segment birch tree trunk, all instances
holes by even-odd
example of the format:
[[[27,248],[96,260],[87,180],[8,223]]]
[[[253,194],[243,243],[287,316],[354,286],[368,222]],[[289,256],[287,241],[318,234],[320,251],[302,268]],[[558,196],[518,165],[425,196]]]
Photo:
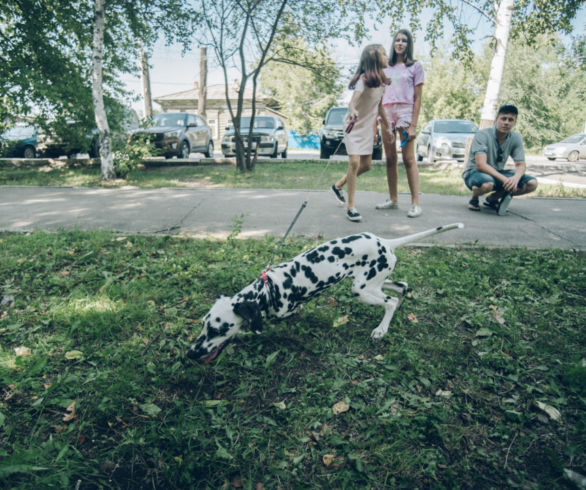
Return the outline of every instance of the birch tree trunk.
[[[502,0],[497,10],[495,30],[495,48],[492,60],[481,117],[480,129],[491,127],[494,123],[499,104],[499,96],[504,69],[505,65],[506,53],[514,6],[514,0]]]
[[[92,96],[95,114],[95,118],[99,134],[99,149],[101,161],[101,173],[103,181],[115,177],[111,144],[110,131],[105,110],[103,95],[102,78],[103,55],[104,39],[105,15],[105,0],[95,0],[93,43],[93,65],[92,88]]]

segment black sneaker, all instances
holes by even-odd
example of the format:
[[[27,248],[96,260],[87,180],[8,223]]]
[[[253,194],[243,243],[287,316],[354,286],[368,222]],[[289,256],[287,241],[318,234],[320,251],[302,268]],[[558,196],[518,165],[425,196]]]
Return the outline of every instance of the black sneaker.
[[[346,210],[346,217],[351,221],[357,222],[362,220],[362,218],[356,208],[353,208]]]
[[[500,201],[497,210],[497,214],[500,216],[505,216],[507,212],[508,207],[513,197],[512,193],[510,192],[504,195]]]
[[[336,188],[335,185],[332,185],[331,189],[335,197],[339,204],[345,204],[346,201],[345,200],[342,190]]]

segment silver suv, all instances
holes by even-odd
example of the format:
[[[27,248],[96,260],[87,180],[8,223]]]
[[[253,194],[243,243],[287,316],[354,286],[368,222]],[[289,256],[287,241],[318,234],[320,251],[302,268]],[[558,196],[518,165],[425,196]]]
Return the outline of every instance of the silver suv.
[[[453,119],[444,119],[442,120],[433,120],[428,123],[420,133],[416,141],[416,153],[418,162],[426,159],[432,163],[437,160],[442,159],[455,159],[464,162],[467,139],[473,138],[478,129],[475,123],[469,120]]]

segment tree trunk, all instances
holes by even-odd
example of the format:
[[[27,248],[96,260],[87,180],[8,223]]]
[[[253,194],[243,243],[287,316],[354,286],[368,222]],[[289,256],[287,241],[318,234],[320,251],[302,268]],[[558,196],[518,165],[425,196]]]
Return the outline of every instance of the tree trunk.
[[[207,47],[200,47],[200,80],[199,84],[198,105],[198,114],[204,119],[206,119],[207,93]]]
[[[495,41],[495,47],[488,80],[483,108],[482,109],[480,127],[481,129],[491,127],[494,123],[499,104],[499,96],[505,64],[507,45],[510,31],[514,5],[514,0],[502,0],[497,11],[494,39]]]
[[[105,110],[103,95],[102,78],[103,52],[104,40],[105,12],[105,0],[95,0],[93,43],[93,66],[92,89],[92,96],[95,114],[95,118],[99,134],[99,149],[101,161],[101,173],[103,181],[115,177],[111,145],[110,131]]]
[[[139,52],[141,67],[141,76],[143,93],[144,109],[144,117],[147,119],[151,118],[152,114],[152,102],[151,89],[149,68],[148,59],[146,54],[142,47],[142,43],[139,39]]]

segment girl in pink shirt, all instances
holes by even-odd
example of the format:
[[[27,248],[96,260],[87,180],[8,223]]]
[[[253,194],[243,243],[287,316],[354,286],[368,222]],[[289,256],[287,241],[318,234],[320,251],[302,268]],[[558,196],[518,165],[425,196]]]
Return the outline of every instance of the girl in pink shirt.
[[[415,143],[417,123],[420,110],[424,73],[421,64],[413,59],[413,39],[411,33],[405,29],[400,29],[395,36],[390,51],[389,66],[383,71],[391,80],[391,85],[387,85],[383,96],[382,103],[393,130],[401,142],[402,150],[402,157],[406,170],[408,182],[411,194],[411,206],[407,216],[412,217],[421,216],[422,210],[419,201],[419,176],[415,156]],[[383,144],[385,151],[387,180],[390,197],[385,203],[377,205],[375,209],[398,209],[398,159],[395,141],[391,140],[387,134],[383,133]]]

